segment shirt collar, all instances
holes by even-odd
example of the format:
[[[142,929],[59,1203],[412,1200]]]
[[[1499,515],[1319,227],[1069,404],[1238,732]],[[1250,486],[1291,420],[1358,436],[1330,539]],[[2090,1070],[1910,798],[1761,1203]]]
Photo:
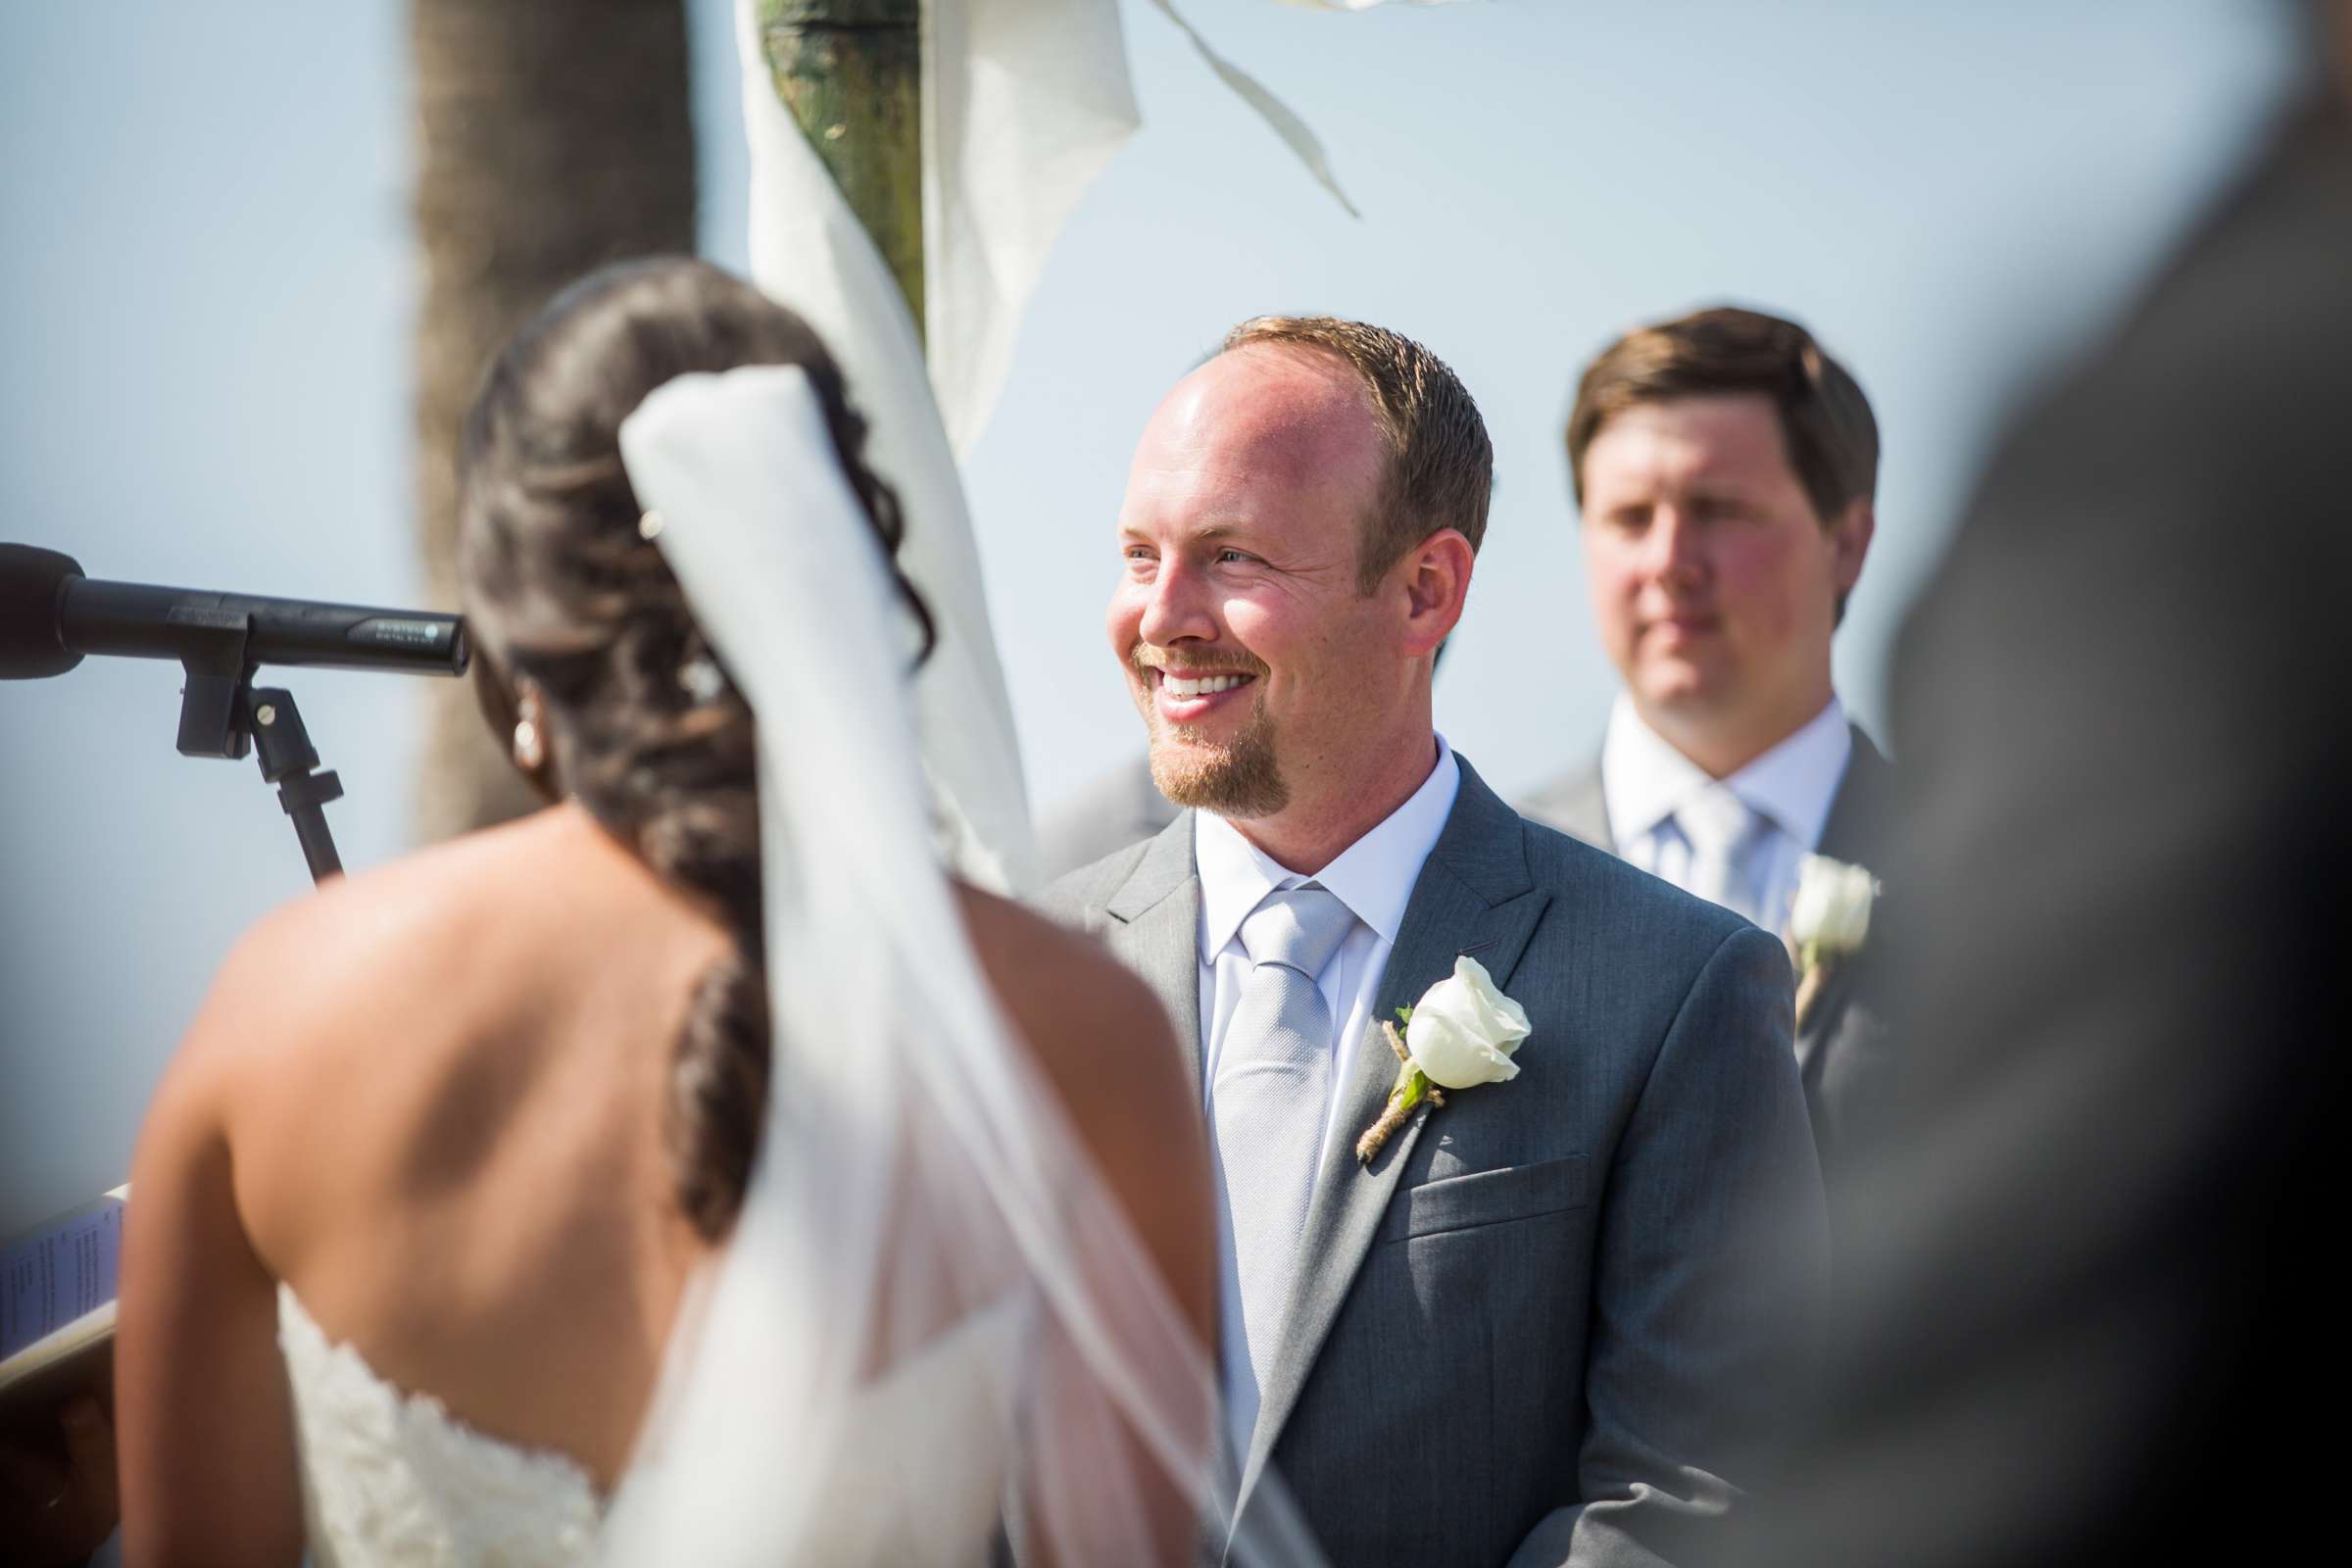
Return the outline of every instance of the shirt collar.
[[[1841,703],[1834,695],[1819,714],[1724,781],[1746,805],[1808,848],[1817,846],[1852,750],[1852,737]],[[1623,846],[1655,829],[1711,781],[1708,774],[1647,726],[1622,692],[1613,705],[1602,748],[1601,784],[1612,836]]]
[[[1269,892],[1314,881],[1336,896],[1384,941],[1394,945],[1415,881],[1452,810],[1460,781],[1459,767],[1443,736],[1437,736],[1438,759],[1429,776],[1409,799],[1312,876],[1291,872],[1259,852],[1229,821],[1206,811],[1198,813],[1195,841],[1196,865],[1202,885],[1202,961],[1209,961],[1235,939],[1240,926]]]

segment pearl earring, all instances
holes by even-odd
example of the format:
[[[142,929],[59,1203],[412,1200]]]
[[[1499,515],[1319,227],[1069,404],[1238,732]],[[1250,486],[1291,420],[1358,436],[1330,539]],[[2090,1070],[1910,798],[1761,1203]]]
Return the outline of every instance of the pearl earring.
[[[517,696],[517,720],[513,733],[512,751],[515,764],[526,773],[535,773],[546,761],[546,749],[538,691],[534,684],[525,683],[520,686]]]

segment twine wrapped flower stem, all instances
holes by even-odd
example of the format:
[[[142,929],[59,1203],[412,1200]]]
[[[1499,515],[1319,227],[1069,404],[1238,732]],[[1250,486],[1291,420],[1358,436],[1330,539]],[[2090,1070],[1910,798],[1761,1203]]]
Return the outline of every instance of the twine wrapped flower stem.
[[[1355,1151],[1359,1163],[1369,1163],[1394,1133],[1403,1126],[1420,1103],[1425,1101],[1434,1107],[1444,1106],[1445,1095],[1412,1060],[1397,1022],[1383,1021],[1382,1034],[1402,1066],[1382,1115],[1358,1139]],[[1409,1023],[1412,1008],[1397,1008],[1399,1022]]]
[[[1836,962],[1835,956],[1820,953],[1818,949],[1797,950],[1792,947],[1791,956],[1800,976],[1796,988],[1794,1002],[1794,1025],[1797,1030],[1802,1030],[1827,984],[1828,977]]]

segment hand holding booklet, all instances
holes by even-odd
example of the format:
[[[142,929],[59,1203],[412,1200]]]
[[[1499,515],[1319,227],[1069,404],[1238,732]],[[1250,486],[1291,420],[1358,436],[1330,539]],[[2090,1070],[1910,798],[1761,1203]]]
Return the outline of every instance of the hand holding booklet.
[[[0,1428],[43,1419],[60,1403],[76,1393],[93,1392],[103,1398],[110,1392],[121,1246],[128,1187],[122,1186],[0,1244]]]

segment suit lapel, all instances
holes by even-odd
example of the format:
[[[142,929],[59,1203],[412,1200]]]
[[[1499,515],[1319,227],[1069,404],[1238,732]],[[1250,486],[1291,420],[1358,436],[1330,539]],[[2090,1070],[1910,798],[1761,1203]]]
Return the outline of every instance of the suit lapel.
[[[1860,728],[1850,726],[1853,746],[1822,834],[1818,854],[1875,870],[1882,870],[1894,789],[1894,769]],[[1796,1060],[1809,1081],[1816,1077],[1822,1046],[1837,1034],[1853,994],[1853,966],[1849,961],[1833,968],[1795,1040]]]
[[[1130,878],[1106,901],[1105,911],[1114,921],[1103,933],[1108,947],[1154,991],[1171,1020],[1195,1085],[1200,1083],[1202,1051],[1199,999],[1199,931],[1202,894],[1194,861],[1193,816],[1187,811],[1153,838]]]
[[[1246,1497],[1297,1402],[1380,1223],[1381,1218],[1430,1112],[1418,1112],[1368,1166],[1359,1166],[1352,1150],[1357,1137],[1383,1110],[1398,1065],[1383,1040],[1358,1041],[1348,1081],[1339,1087],[1339,1112],[1319,1169],[1300,1244],[1306,1265],[1296,1270],[1276,1360],[1260,1393],[1260,1409],[1241,1484]],[[1456,754],[1462,776],[1453,811],[1416,881],[1379,986],[1372,1029],[1452,971],[1456,956],[1468,953],[1489,969],[1498,987],[1506,986],[1550,897],[1536,887],[1526,862],[1523,823]]]
[[[1886,836],[1893,804],[1894,768],[1859,727],[1850,726],[1853,745],[1849,759],[1822,833],[1818,853],[1835,858],[1875,868],[1886,853]]]
[[[1824,981],[1821,994],[1812,1004],[1803,1026],[1797,1033],[1794,1045],[1800,1074],[1809,1081],[1817,1075],[1817,1059],[1824,1044],[1838,1032],[1853,993],[1853,968],[1850,962],[1834,962]]]

